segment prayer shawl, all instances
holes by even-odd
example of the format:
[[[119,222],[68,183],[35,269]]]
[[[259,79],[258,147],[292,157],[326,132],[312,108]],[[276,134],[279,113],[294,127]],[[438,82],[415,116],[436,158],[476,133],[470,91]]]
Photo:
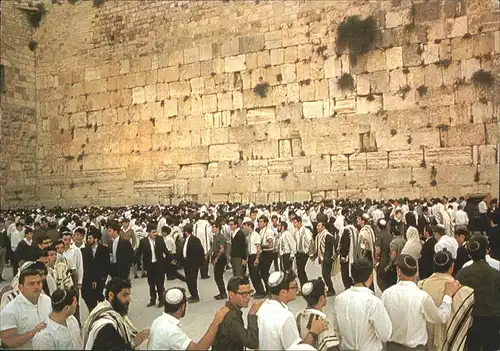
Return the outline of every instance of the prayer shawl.
[[[462,286],[453,297],[451,317],[446,324],[435,324],[427,323],[427,328],[429,337],[427,346],[430,351],[461,351],[465,350],[466,339],[468,331],[472,321],[471,313],[474,306],[474,290],[469,287]],[[444,287],[447,281],[456,281],[452,276],[444,273],[434,273],[432,276],[419,282],[418,286],[429,294],[437,307],[441,304],[444,294]]]
[[[137,330],[127,316],[122,316],[112,308],[111,304],[106,300],[97,305],[95,309],[89,315],[83,327],[84,343],[86,350],[91,350],[99,331],[106,325],[111,323],[123,339],[128,344],[133,345],[133,341],[138,332]]]
[[[421,257],[422,244],[421,244],[419,236],[419,233],[417,229],[411,226],[410,226],[407,231],[406,236],[407,234],[407,241],[401,252],[401,254],[408,254],[412,256],[417,260]]]
[[[435,215],[435,219],[441,224],[445,227],[445,231],[446,235],[453,237],[454,237],[454,230],[452,221],[449,214],[445,209],[445,208],[442,204],[438,204],[437,207],[437,214]]]
[[[326,237],[329,235],[333,237],[333,236],[330,232],[325,229],[322,232],[317,235],[315,242],[317,255],[318,255],[318,263],[320,264],[323,262],[324,258],[326,243]]]
[[[314,318],[318,318],[322,319],[325,323],[327,329],[323,332],[319,334],[316,340],[314,340],[314,345],[315,349],[321,351],[325,351],[338,350],[339,340],[335,333],[332,323],[327,319],[324,313],[315,309],[306,309],[303,311],[298,313],[296,317],[296,321],[300,336],[302,339],[306,337],[309,332],[311,328],[312,322]]]
[[[347,225],[344,229],[349,231],[350,240],[349,253],[348,259],[349,263],[349,275],[351,275],[351,266],[353,262],[359,258],[360,252],[360,246],[359,233],[357,229],[352,225]]]
[[[359,233],[360,249],[361,253],[363,253],[362,256],[366,257],[365,253],[369,251],[371,254],[372,263],[376,263],[374,261],[375,247],[374,249],[375,239],[375,235],[373,230],[370,225],[366,225],[362,227]]]

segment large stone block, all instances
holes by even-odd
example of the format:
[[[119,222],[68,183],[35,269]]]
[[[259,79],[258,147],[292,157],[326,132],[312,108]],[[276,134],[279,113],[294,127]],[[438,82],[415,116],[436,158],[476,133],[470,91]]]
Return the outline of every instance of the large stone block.
[[[386,65],[388,70],[392,70],[394,69],[401,68],[403,65],[403,49],[400,45],[396,47],[390,48],[386,50]]]
[[[211,145],[209,148],[209,158],[210,162],[219,161],[228,161],[237,162],[240,158],[240,146],[237,144],[225,144],[223,145]]]
[[[412,178],[412,172],[410,168],[405,168],[403,169],[395,169],[381,170],[378,174],[377,184],[379,188],[391,188],[408,186]]]
[[[245,55],[239,55],[237,56],[225,57],[224,62],[225,72],[236,72],[246,70]]]
[[[275,108],[262,108],[258,109],[254,109],[248,110],[247,115],[246,113],[247,123],[250,125],[263,124],[271,123],[276,121],[276,112]]]
[[[425,160],[428,167],[435,165],[435,166],[442,165],[472,165],[472,148],[469,146],[462,146],[458,147],[452,147],[433,149],[425,149]]]
[[[423,160],[423,152],[415,150],[406,150],[402,151],[391,151],[389,154],[389,168],[416,168],[421,167]]]

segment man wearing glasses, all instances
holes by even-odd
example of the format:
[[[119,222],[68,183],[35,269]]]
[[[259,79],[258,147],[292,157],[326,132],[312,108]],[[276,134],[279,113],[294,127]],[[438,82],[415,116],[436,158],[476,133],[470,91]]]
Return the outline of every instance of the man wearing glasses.
[[[229,300],[225,303],[229,311],[218,329],[217,334],[212,345],[212,351],[244,350],[245,348],[252,349],[257,349],[259,345],[257,316],[256,315],[263,301],[259,302],[254,302],[248,314],[248,327],[245,328],[241,309],[248,307],[250,299],[254,292],[251,288],[249,277],[245,276],[235,276],[230,279],[227,286]]]

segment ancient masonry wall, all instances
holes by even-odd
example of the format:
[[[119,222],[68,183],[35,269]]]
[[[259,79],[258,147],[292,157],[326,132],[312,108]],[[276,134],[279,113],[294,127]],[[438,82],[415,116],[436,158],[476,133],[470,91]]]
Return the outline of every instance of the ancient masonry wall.
[[[113,205],[135,203],[177,202],[181,200],[265,202],[346,197],[379,198],[498,193],[499,166],[498,127],[498,87],[478,88],[470,79],[480,68],[499,76],[500,58],[500,14],[497,0],[420,1],[174,1],[109,1],[95,8],[90,0],[47,5],[47,14],[33,35],[38,44],[36,51],[36,102],[37,112],[36,177],[24,173],[23,164],[13,160],[27,148],[9,150],[5,198],[9,206],[39,202],[48,205]],[[379,30],[377,47],[352,64],[347,53],[337,55],[337,27],[346,16],[375,17]],[[340,90],[338,79],[347,73],[354,78],[354,90]],[[264,98],[255,94],[255,86],[269,84]]]
[[[35,80],[35,52],[30,51],[28,46],[32,33],[32,29],[27,19],[26,13],[18,8],[19,4],[14,1],[1,1],[0,6],[0,62],[4,84],[4,90],[0,94],[0,203],[2,207],[9,203],[32,203],[37,200],[36,182],[37,178],[36,160],[37,154],[36,144],[37,140],[37,128]]]

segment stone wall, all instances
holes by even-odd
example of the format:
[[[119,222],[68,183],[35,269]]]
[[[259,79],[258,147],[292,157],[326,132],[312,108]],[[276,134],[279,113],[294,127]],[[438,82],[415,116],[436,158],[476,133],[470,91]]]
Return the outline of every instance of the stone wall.
[[[30,203],[37,200],[36,181],[36,163],[37,121],[35,101],[35,54],[27,47],[32,34],[32,29],[27,19],[26,13],[18,8],[19,3],[12,1],[3,1],[0,5],[0,64],[4,66],[4,91],[0,93],[0,205],[22,203]]]
[[[46,17],[33,35],[38,42],[36,54],[36,82],[38,121],[37,192],[34,196],[45,205],[74,205],[176,202],[182,199],[217,202],[226,200],[264,202],[345,197],[381,198],[498,193],[498,86],[480,90],[470,79],[480,68],[499,76],[500,39],[498,2],[494,0],[360,1],[222,1],[111,1],[94,8],[91,1],[48,5]],[[336,53],[337,27],[349,15],[374,16],[379,29],[377,46],[353,65],[347,53]],[[338,80],[345,73],[354,77],[354,91],[339,89]],[[269,86],[265,97],[258,96],[253,88],[266,82]]]

